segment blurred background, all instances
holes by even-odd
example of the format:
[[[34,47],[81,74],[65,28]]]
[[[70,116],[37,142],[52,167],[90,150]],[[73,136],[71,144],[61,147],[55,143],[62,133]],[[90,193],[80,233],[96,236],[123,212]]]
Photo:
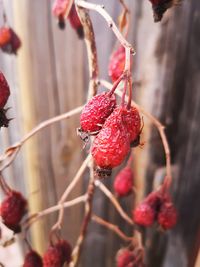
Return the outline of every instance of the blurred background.
[[[161,23],[154,23],[149,0],[126,0],[131,12],[131,23],[128,39],[137,51],[134,61],[133,75],[134,81],[134,100],[161,121],[165,126],[172,153],[173,175],[172,195],[179,214],[178,224],[173,230],[163,233],[151,228],[146,233],[146,258],[149,267],[200,267],[199,247],[200,243],[200,196],[199,192],[200,184],[199,172],[200,168],[200,129],[199,125],[200,111],[200,70],[200,2],[196,0],[183,0],[182,5],[167,11]],[[5,75],[12,91],[7,106],[11,107],[9,111],[9,117],[13,118],[8,129],[1,129],[0,144],[0,152],[3,153],[6,147],[20,140],[22,136],[39,123],[83,104],[87,98],[88,80],[88,71],[87,54],[84,41],[79,39],[68,23],[64,32],[58,29],[56,19],[52,17],[51,8],[53,1],[3,0],[9,23],[23,41],[17,57],[0,53],[0,69]],[[76,129],[79,125],[79,115],[55,124],[39,133],[25,144],[14,162],[4,173],[9,185],[23,192],[28,199],[31,212],[39,211],[55,204],[75,174],[84,158],[83,144],[76,134]],[[138,189],[137,202],[160,183],[165,173],[165,158],[161,142],[157,131],[148,119],[144,118],[144,126],[141,141],[145,143],[143,148],[136,148],[134,154],[135,183]],[[114,267],[116,251],[125,244],[113,234],[92,222],[89,226],[89,230],[84,246],[80,266],[89,267]],[[116,38],[100,15],[90,11],[96,37],[100,77],[108,80],[108,60],[116,42]],[[31,226],[30,238],[35,249],[42,253],[48,245],[48,232],[58,216],[55,212]],[[120,217],[104,195],[96,189],[93,208],[96,214],[120,226],[128,235],[132,232]],[[74,245],[79,234],[83,213],[83,206],[79,205],[65,211],[65,219],[62,234]],[[19,235],[17,243],[6,248],[0,248],[0,261],[7,267],[17,267],[22,265],[24,248]],[[105,4],[106,9],[116,21],[122,8],[117,0],[90,1]],[[83,193],[88,181],[87,173],[70,196],[71,199]],[[132,197],[128,197],[120,203],[129,214],[132,206]],[[113,177],[103,182],[112,190]],[[4,24],[0,8],[0,25]]]

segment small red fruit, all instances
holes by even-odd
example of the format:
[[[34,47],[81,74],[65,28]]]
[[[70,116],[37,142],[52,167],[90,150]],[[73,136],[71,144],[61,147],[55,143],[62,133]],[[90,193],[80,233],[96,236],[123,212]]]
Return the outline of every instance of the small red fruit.
[[[43,266],[42,261],[42,259],[40,255],[35,251],[32,250],[30,251],[26,254],[24,262],[23,267],[41,267]]]
[[[114,109],[116,105],[116,100],[114,95],[108,95],[110,94],[105,92],[95,96],[84,106],[80,119],[81,129],[86,132],[91,133],[98,131],[102,128],[102,126],[107,118],[112,112]]]
[[[121,108],[116,108],[114,112],[108,117],[99,134],[95,137],[92,148],[92,155],[96,163],[100,168],[105,169],[111,169],[121,164],[129,152],[130,150],[130,144],[129,135],[127,134],[127,130],[122,119]]]
[[[70,244],[67,241],[63,240],[59,240],[55,245],[51,246],[49,246],[43,257],[43,267],[62,267],[65,262],[68,263],[70,262],[71,256],[71,248]]]
[[[135,257],[134,256],[133,252],[131,251],[127,248],[124,248],[120,249],[117,253],[116,257],[116,261],[117,267],[133,267],[132,263]]]
[[[133,184],[133,173],[131,168],[127,166],[128,167],[123,168],[116,177],[114,183],[114,189],[117,194],[121,197],[126,196],[132,192]]]
[[[11,36],[8,42],[1,46],[1,49],[5,52],[11,54],[16,54],[18,49],[21,47],[21,41],[18,36],[13,30],[12,28],[8,28],[10,35]]]
[[[5,44],[9,43],[10,39],[11,41],[11,36],[10,29],[7,27],[4,26],[0,28],[0,47],[4,46]]]
[[[170,200],[167,200],[162,203],[160,210],[158,214],[158,222],[162,227],[162,228],[166,230],[169,229],[173,228],[176,225],[177,221],[177,212],[173,204]]]
[[[18,229],[20,222],[23,216],[25,215],[26,211],[27,202],[20,192],[14,191],[10,191],[6,197],[1,204],[0,210],[0,214],[2,218],[4,224],[9,228],[14,231],[17,229]]]
[[[53,5],[52,10],[53,15],[57,17],[62,16],[64,16],[66,11],[67,11],[67,9],[69,5],[69,0],[55,0]]]
[[[151,226],[154,222],[156,216],[156,212],[155,211],[149,203],[143,202],[133,211],[133,219],[136,224],[147,227],[147,226]]]
[[[79,18],[74,4],[73,4],[70,11],[68,18],[72,27],[73,28],[75,29],[79,37],[79,38],[83,38],[84,36],[84,34],[83,27]]]
[[[4,108],[5,104],[6,104],[8,99],[10,95],[10,89],[6,79],[2,72],[0,70],[0,109]]]

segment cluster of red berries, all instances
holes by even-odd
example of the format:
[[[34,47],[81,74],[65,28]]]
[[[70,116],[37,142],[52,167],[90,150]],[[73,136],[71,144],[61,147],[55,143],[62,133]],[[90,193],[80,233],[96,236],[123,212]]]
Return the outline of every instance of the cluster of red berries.
[[[139,205],[133,212],[133,218],[134,222],[141,226],[147,227],[152,225],[155,221],[165,230],[173,228],[176,225],[177,221],[177,212],[172,202],[170,195],[167,193],[162,193],[162,189],[151,193],[145,198],[143,202],[139,204]]]
[[[8,127],[9,119],[7,119],[6,114],[7,109],[4,108],[7,102],[10,95],[10,89],[6,79],[2,72],[0,70],[0,128],[3,127]]]
[[[35,251],[31,250],[26,254],[24,262],[23,267],[63,267],[64,263],[69,263],[71,259],[71,251],[72,253],[71,245],[65,240],[58,240],[54,245],[50,245],[46,251],[43,256],[43,258]]]
[[[173,1],[171,0],[148,0],[152,3],[152,7],[154,15],[154,20],[155,22],[159,22],[162,18],[164,13],[165,13],[167,9],[171,7],[173,5]]]
[[[117,267],[144,267],[143,258],[141,254],[141,252],[140,254],[137,248],[137,250],[133,250],[128,248],[122,248],[117,252],[116,259],[116,263]]]
[[[17,54],[18,49],[21,47],[21,41],[17,34],[16,34],[12,28],[5,26],[4,26],[0,28],[0,48],[1,48],[3,52],[11,54]]]
[[[140,131],[141,122],[138,110],[133,107],[128,108],[128,107],[123,105],[117,106],[115,97],[112,91],[106,93],[105,92],[95,96],[87,103],[83,109],[80,119],[81,131],[85,132],[89,134],[97,134],[92,145],[91,152],[97,166],[98,166],[97,171],[101,177],[101,175],[110,175],[112,168],[113,168],[121,164],[129,153],[131,144],[137,137],[139,135]]]
[[[13,190],[9,190],[6,194],[6,197],[1,204],[0,209],[0,215],[4,224],[10,229],[14,231],[16,233],[20,232],[21,230],[20,224],[21,220],[26,213],[27,209],[27,202],[25,198],[23,197],[21,193]]]
[[[72,4],[72,6],[68,6],[70,5],[70,1],[68,0],[55,0],[52,10],[53,15],[58,18],[58,24],[60,29],[64,29],[65,27],[65,15],[69,8],[70,10],[68,16],[69,21],[73,29],[75,29],[79,37],[79,38],[83,38],[84,36],[83,28],[80,20],[76,11],[75,4]]]

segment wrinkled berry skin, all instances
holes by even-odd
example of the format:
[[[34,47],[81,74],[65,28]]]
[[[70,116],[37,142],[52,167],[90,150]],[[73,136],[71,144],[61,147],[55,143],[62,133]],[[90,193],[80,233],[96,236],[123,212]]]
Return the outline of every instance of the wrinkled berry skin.
[[[177,221],[177,212],[172,202],[168,200],[169,201],[164,201],[161,206],[160,210],[158,214],[158,222],[162,228],[166,230],[169,229],[173,228],[176,225]]]
[[[122,74],[124,70],[125,64],[125,50],[123,46],[120,46],[117,50],[112,53],[109,61],[108,72],[109,75],[113,83],[114,82],[122,75]]]
[[[117,267],[130,267],[128,266],[132,267],[133,266],[132,263],[134,259],[134,257],[133,252],[126,248],[124,248],[120,249],[117,253],[116,258],[116,263]]]
[[[100,130],[106,119],[112,112],[114,109],[116,105],[116,100],[114,95],[110,96],[109,94],[104,92],[95,96],[85,105],[81,114],[80,121],[81,129],[86,132],[90,133],[95,132]]]
[[[27,202],[21,194],[20,192],[15,191],[11,191],[6,197],[1,204],[0,210],[0,214],[2,218],[4,224],[9,228],[14,231],[17,229],[23,216],[24,216],[26,212]]]
[[[123,119],[130,137],[130,141],[131,143],[134,142],[140,133],[141,125],[141,121],[140,116],[138,110],[134,107],[129,108],[131,109],[124,108],[122,109],[122,113]]]
[[[127,130],[122,120],[121,109],[118,109],[112,113],[107,119],[103,127],[97,136],[95,137],[92,148],[92,152],[91,152],[95,162],[100,168],[105,169],[111,169],[121,164],[129,152],[130,150],[130,146],[129,135],[127,134]]]
[[[126,167],[122,169],[116,177],[114,183],[114,190],[118,196],[122,197],[126,196],[132,192],[133,184],[133,173],[130,167]]]
[[[146,227],[151,226],[154,222],[154,221],[156,214],[155,210],[147,203],[143,202],[145,203],[142,203],[134,210],[133,215],[133,219],[135,223],[141,226],[145,226]]]
[[[4,108],[5,104],[6,104],[8,99],[10,95],[10,89],[6,79],[2,72],[0,70],[0,109]]]
[[[75,29],[80,39],[81,39],[85,36],[84,35],[83,27],[79,18],[74,4],[73,4],[70,11],[68,18],[72,27],[73,28]]]
[[[11,40],[11,36],[10,29],[7,27],[4,26],[0,28],[0,47],[4,46],[6,44]]]
[[[62,16],[64,16],[69,4],[69,0],[55,0],[54,5],[53,3],[52,11],[53,15],[57,17]]]
[[[43,256],[43,267],[62,267],[65,262],[68,263],[70,262],[71,258],[71,247],[69,243],[65,240],[60,240],[53,246],[49,246],[49,247]]]
[[[35,251],[32,250],[30,251],[26,254],[24,262],[23,267],[41,267],[43,266],[42,261],[42,259],[39,254]]]

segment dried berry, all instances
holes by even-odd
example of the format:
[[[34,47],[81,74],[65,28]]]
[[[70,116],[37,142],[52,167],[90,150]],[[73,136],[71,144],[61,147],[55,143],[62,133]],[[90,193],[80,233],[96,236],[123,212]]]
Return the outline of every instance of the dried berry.
[[[79,38],[83,38],[84,36],[84,34],[83,27],[76,11],[75,5],[73,4],[70,11],[68,18],[72,27],[73,28],[75,29],[79,37]]]
[[[154,222],[156,214],[155,210],[152,207],[149,203],[143,202],[134,210],[133,215],[133,219],[136,224],[147,227],[147,226],[151,226]]]
[[[161,206],[160,210],[158,214],[158,222],[162,227],[162,228],[166,230],[169,229],[173,228],[176,224],[177,222],[177,212],[172,202],[168,199],[169,200],[164,200]]]
[[[92,155],[97,165],[98,166],[103,169],[111,169],[121,164],[129,152],[130,150],[130,145],[129,134],[127,133],[127,129],[124,124],[122,117],[122,113],[120,108],[116,108],[114,112],[108,117],[99,134],[95,137],[92,148]]]
[[[117,50],[112,53],[109,62],[108,73],[111,78],[113,82],[117,80],[122,74],[124,70],[125,62],[125,50],[123,46],[120,46]]]
[[[27,202],[20,192],[14,191],[10,191],[6,197],[1,204],[0,210],[0,214],[2,218],[3,222],[7,227],[16,232],[19,228],[19,225],[22,218],[25,215],[26,211]]]
[[[134,259],[134,255],[132,251],[131,251],[127,248],[124,248],[120,249],[117,253],[116,257],[116,261],[117,267],[130,267],[128,266],[132,267],[134,265],[130,264],[132,263]]]
[[[59,240],[55,245],[49,246],[43,257],[43,266],[46,267],[62,267],[65,262],[68,263],[70,262],[71,256],[71,248],[70,244],[67,241],[63,240]]]
[[[133,184],[133,173],[130,167],[126,166],[128,167],[123,168],[116,177],[114,183],[114,189],[117,194],[117,195],[121,197],[126,196],[132,192]]]
[[[4,108],[5,104],[6,104],[8,99],[10,95],[10,89],[6,79],[2,72],[0,70],[0,109]]]
[[[40,255],[35,251],[32,250],[30,251],[25,255],[25,259],[24,262],[23,267],[42,267],[43,265],[42,263],[42,259]]]
[[[62,16],[64,17],[65,14],[69,5],[69,0],[55,0],[54,5],[53,3],[52,11],[53,15],[57,17]]]
[[[100,94],[93,97],[85,106],[81,114],[80,121],[82,131],[89,132],[87,133],[92,133],[100,130],[106,119],[112,112],[114,109],[116,105],[116,100],[114,96],[104,92]]]
[[[12,54],[16,54],[18,50],[21,46],[21,41],[18,36],[13,30],[12,28],[8,28],[10,33],[11,37],[8,42],[7,42],[3,45],[1,47],[2,50],[7,53]]]
[[[4,46],[5,44],[10,43],[8,42],[12,39],[11,38],[10,28],[4,26],[0,28],[0,47]]]

